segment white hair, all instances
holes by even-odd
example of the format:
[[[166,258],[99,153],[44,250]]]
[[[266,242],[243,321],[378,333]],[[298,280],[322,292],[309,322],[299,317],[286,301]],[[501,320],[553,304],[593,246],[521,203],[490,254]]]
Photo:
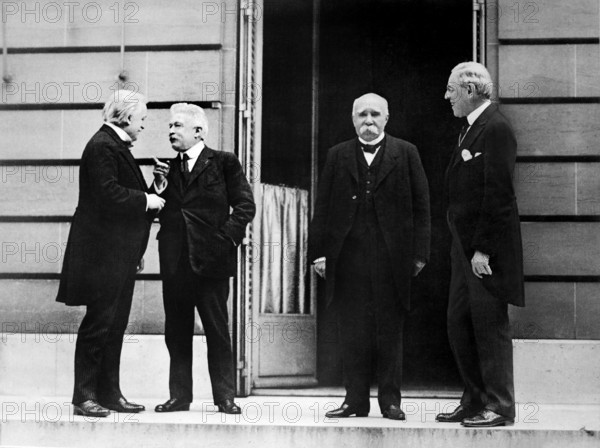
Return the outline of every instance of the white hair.
[[[125,125],[128,118],[139,105],[145,105],[147,101],[145,97],[141,94],[130,90],[117,90],[111,94],[104,105],[102,113],[104,121],[120,126]]]
[[[208,120],[204,111],[202,108],[196,105],[187,103],[177,103],[170,106],[170,111],[172,115],[177,114],[182,114],[187,116],[192,120],[192,125],[202,128],[202,132],[204,139],[208,133]]]
[[[353,103],[352,115],[356,115],[356,109],[359,102],[369,100],[376,100],[382,103],[384,115],[389,115],[388,104],[387,100],[381,96],[377,94],[373,93],[367,93],[355,99]]]
[[[476,93],[479,97],[483,97],[487,99],[491,99],[493,88],[493,83],[490,74],[485,66],[476,62],[471,61],[459,64],[452,69],[452,73],[456,73],[458,75],[458,79],[462,86],[465,87],[469,84],[473,84]]]

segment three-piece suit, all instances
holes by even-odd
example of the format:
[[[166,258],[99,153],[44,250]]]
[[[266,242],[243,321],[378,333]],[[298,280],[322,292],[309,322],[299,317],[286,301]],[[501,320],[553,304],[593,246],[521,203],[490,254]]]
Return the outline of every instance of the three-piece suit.
[[[428,183],[415,145],[386,134],[371,164],[367,164],[359,140],[355,138],[330,148],[319,183],[314,215],[310,229],[310,261],[326,256],[326,298],[328,305],[334,306],[337,318],[346,392],[345,403],[362,412],[368,412],[372,357],[376,356],[380,406],[383,411],[391,405],[399,405],[402,368],[402,337],[404,317],[410,306],[410,290],[415,260],[427,261],[429,256],[430,226]]]

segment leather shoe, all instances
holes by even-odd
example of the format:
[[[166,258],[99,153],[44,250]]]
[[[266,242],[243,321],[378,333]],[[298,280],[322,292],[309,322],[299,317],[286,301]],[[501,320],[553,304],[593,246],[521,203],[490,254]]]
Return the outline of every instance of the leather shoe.
[[[154,411],[160,413],[163,412],[189,411],[190,406],[190,402],[184,401],[180,399],[176,398],[171,398],[164,403],[157,405]]]
[[[230,399],[227,399],[217,404],[218,408],[218,411],[223,413],[230,414],[241,414],[241,410],[239,406]]]
[[[386,418],[394,420],[405,420],[406,418],[405,414],[398,405],[390,405],[387,409],[382,412],[383,418]]]
[[[335,409],[326,413],[325,416],[328,418],[343,418],[350,417],[354,415],[357,417],[368,417],[369,409],[360,409],[356,407],[350,405],[346,403],[343,403],[340,408]]]
[[[120,397],[117,401],[109,403],[103,403],[102,405],[106,408],[121,413],[138,413],[144,411],[145,407],[141,405],[127,401],[124,397]]]
[[[436,416],[436,421],[444,423],[457,423],[461,422],[466,418],[473,417],[479,413],[479,411],[467,407],[460,404],[453,412],[447,413],[441,413]]]
[[[110,414],[110,410],[102,406],[94,400],[87,400],[74,406],[74,415],[79,415],[89,417],[106,417]]]
[[[473,417],[469,418],[465,418],[462,422],[462,425],[466,427],[491,427],[508,425],[512,425],[514,422],[514,420],[505,416],[500,415],[488,409],[485,409]]]

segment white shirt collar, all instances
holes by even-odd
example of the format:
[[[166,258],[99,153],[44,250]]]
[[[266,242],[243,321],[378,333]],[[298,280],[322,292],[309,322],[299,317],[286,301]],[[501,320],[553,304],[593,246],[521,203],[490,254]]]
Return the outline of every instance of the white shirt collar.
[[[132,143],[131,137],[121,128],[117,126],[112,123],[106,121],[106,122],[103,123],[105,124],[111,128],[116,132],[120,139],[126,143]]]
[[[467,119],[469,126],[473,125],[473,124],[476,120],[485,110],[485,109],[491,105],[491,101],[489,100],[485,100],[485,102],[469,114],[468,113]]]
[[[368,142],[359,137],[358,138],[361,143],[365,145],[375,145],[381,142],[385,136],[385,132],[382,132],[376,139],[370,142]]]
[[[204,141],[200,140],[200,141],[181,154],[187,154],[190,160],[194,160],[194,159],[198,158],[205,146]]]

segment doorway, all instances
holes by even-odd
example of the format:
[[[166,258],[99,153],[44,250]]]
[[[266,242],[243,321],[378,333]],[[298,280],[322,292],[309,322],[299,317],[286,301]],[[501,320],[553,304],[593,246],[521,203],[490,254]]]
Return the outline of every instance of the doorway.
[[[390,117],[386,131],[417,145],[429,181],[432,213],[432,249],[430,262],[414,284],[412,301],[413,307],[405,326],[404,389],[433,390],[454,389],[460,381],[448,343],[446,332],[446,312],[449,277],[449,239],[444,218],[443,177],[452,142],[460,127],[443,96],[450,69],[459,62],[470,60],[472,47],[471,2],[460,0],[325,0],[265,0],[263,7],[263,49],[261,183],[311,190],[312,159],[318,172],[322,169],[328,148],[355,135],[351,120],[352,101],[366,92],[377,92],[389,101]],[[316,284],[316,377],[319,386],[341,386],[342,370],[337,347],[337,334],[334,316],[323,305],[324,284]],[[313,103],[313,6],[319,6],[317,25],[318,99]],[[315,109],[318,114],[318,132],[310,132]],[[316,158],[311,153],[311,144],[314,137],[317,144]]]

